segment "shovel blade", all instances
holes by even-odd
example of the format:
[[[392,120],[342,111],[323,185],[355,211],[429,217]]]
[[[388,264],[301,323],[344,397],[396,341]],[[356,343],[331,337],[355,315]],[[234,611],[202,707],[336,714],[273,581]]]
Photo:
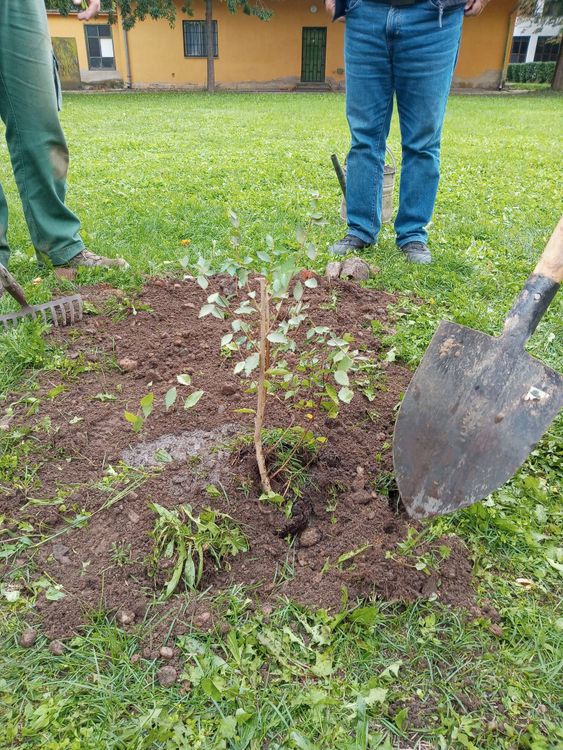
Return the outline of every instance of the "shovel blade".
[[[484,498],[514,475],[563,405],[563,377],[520,349],[511,348],[505,341],[456,324],[441,322],[405,394],[395,426],[393,453],[395,472],[400,495],[409,515],[418,518],[449,513]]]

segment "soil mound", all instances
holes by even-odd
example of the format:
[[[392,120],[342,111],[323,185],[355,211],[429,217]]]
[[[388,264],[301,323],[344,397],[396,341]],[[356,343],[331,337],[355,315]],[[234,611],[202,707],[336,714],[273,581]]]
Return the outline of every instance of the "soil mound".
[[[13,529],[24,520],[31,524],[30,539],[52,538],[24,554],[33,556],[38,576],[61,585],[62,598],[40,596],[36,604],[48,636],[60,638],[77,631],[91,612],[102,609],[115,612],[124,624],[141,621],[150,602],[161,593],[167,570],[150,570],[155,514],[149,502],[171,509],[188,502],[196,514],[208,507],[230,514],[249,541],[249,550],[227,560],[231,569],[219,571],[207,563],[200,588],[214,594],[234,584],[245,585],[256,599],[284,596],[313,607],[339,608],[344,588],[349,601],[375,593],[385,599],[411,601],[421,596],[456,605],[466,604],[471,596],[470,562],[461,541],[451,536],[422,548],[415,543],[418,526],[401,513],[392,491],[391,441],[396,407],[412,373],[403,366],[386,359],[377,336],[389,330],[387,308],[394,296],[343,282],[321,282],[304,293],[315,325],[330,326],[339,336],[350,332],[363,355],[381,363],[376,379],[359,388],[335,420],[297,410],[289,403],[270,398],[266,423],[271,429],[299,425],[327,440],[306,468],[306,481],[288,516],[279,508],[260,503],[258,475],[251,447],[241,437],[252,432],[254,397],[248,390],[248,382],[232,374],[235,361],[221,354],[219,343],[230,322],[197,315],[212,288],[204,292],[192,281],[152,280],[133,303],[109,289],[95,288],[84,295],[102,311],[73,328],[52,332],[67,343],[71,359],[84,359],[85,371],[73,379],[51,374],[42,378],[33,415],[26,404],[18,406],[15,423],[33,428],[26,470],[36,475],[0,496],[0,509]],[[124,418],[124,411],[138,412],[140,399],[150,392],[154,394],[154,410],[138,434]],[[159,608],[159,617],[178,617],[178,602],[196,599],[180,586],[177,594]],[[195,408],[184,410],[182,397],[196,389],[205,393]],[[165,410],[164,395],[175,385],[180,393],[175,405]],[[191,375],[192,385],[186,388],[176,382],[179,374]]]

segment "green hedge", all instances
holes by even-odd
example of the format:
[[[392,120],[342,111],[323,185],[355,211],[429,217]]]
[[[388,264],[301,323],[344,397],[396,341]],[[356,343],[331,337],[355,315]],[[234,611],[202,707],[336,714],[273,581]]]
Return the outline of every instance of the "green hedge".
[[[528,63],[513,63],[508,66],[507,79],[510,82],[535,83],[552,83],[556,62],[530,62]]]

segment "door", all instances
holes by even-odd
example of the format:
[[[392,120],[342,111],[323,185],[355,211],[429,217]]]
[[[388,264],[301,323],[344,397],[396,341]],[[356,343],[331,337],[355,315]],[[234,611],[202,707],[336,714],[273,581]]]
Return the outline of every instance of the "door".
[[[302,61],[301,82],[325,82],[326,39],[327,31],[326,27],[304,27],[302,37]]]

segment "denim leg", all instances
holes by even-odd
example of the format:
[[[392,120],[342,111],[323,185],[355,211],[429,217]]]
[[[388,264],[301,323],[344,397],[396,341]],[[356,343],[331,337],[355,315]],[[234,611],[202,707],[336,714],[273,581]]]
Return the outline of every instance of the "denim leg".
[[[346,87],[346,112],[351,134],[351,148],[347,161],[347,183],[346,198],[349,233],[367,242],[374,243],[381,227],[382,184],[386,142],[393,106],[393,80],[390,51],[387,42],[387,24],[389,7],[381,4],[351,0],[346,19],[345,43]]]
[[[440,25],[439,9],[432,0],[398,9],[396,34],[393,47],[393,70],[402,141],[402,159],[399,210],[394,224],[399,247],[410,241],[427,241],[426,225],[431,221],[438,187],[440,170],[440,138],[446,106],[460,41],[463,16],[462,7],[444,12]]]
[[[55,265],[65,263],[85,248],[79,233],[80,221],[65,204],[68,151],[58,117],[51,45],[44,0],[0,0],[0,114],[6,126],[6,137],[15,177],[32,241],[39,257],[45,256]],[[7,211],[4,198],[0,195],[0,221],[7,223]],[[4,245],[0,245],[3,257],[8,258],[4,239]]]

